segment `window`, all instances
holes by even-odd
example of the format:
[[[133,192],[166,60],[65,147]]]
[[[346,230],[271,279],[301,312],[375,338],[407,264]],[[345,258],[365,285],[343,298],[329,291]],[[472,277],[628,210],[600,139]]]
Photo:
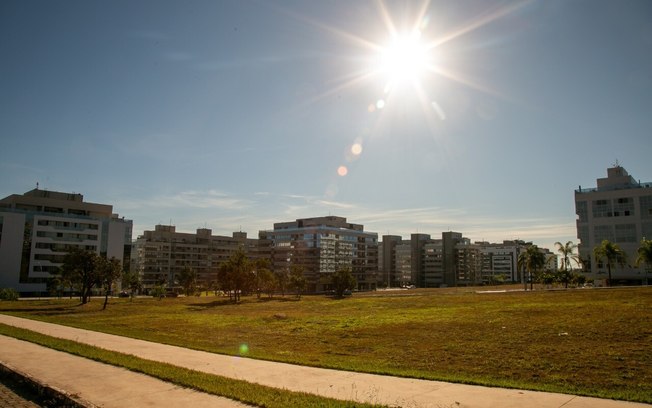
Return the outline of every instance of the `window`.
[[[646,219],[652,219],[652,196],[643,196],[639,197],[639,202],[641,213],[641,218]]]
[[[584,222],[588,222],[588,205],[586,201],[580,201],[576,202],[576,213],[578,217],[578,221],[583,223]]]
[[[619,198],[615,200],[614,211],[614,216],[627,216],[634,215],[634,200],[630,196],[625,198]]]
[[[592,214],[594,218],[610,217],[613,215],[611,202],[607,200],[594,200],[592,204]]]
[[[613,227],[608,225],[602,225],[594,227],[594,240],[597,244],[604,240],[608,240],[612,242],[614,241],[614,234]]]
[[[615,243],[634,243],[637,241],[636,236],[636,228],[635,224],[621,224],[615,226]]]

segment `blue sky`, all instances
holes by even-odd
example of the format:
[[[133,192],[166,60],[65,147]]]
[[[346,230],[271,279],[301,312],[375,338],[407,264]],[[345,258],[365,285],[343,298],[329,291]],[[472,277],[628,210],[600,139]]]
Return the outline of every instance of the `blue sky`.
[[[592,186],[617,159],[637,180],[652,181],[652,3],[646,0],[604,1],[388,1],[56,1],[4,0],[0,8],[0,196],[29,191],[38,182],[43,189],[83,193],[87,201],[114,204],[114,212],[134,220],[134,237],[158,223],[174,223],[181,232],[207,226],[220,235],[242,230],[253,236],[277,222],[330,214],[343,216],[381,235],[459,231],[473,240],[525,239],[551,248],[554,241],[575,240],[573,189]],[[379,63],[395,32],[399,36],[419,27],[421,45],[427,46],[428,66],[401,83]],[[348,170],[344,177],[337,172],[342,165]]]

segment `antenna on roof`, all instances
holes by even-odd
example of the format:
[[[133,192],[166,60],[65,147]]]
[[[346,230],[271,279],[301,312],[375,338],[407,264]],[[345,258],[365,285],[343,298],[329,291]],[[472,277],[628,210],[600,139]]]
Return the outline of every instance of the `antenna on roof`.
[[[39,183],[37,180],[36,184],[36,188],[38,191],[39,187]]]
[[[616,159],[616,161],[614,165],[614,167],[620,167],[620,165],[618,159]]]

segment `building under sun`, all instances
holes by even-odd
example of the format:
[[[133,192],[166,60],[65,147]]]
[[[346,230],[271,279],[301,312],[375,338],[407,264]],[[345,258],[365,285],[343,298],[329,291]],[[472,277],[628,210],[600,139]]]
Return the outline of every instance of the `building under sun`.
[[[68,250],[73,247],[95,252],[100,255],[119,260],[127,271],[129,267],[132,231],[132,221],[121,218],[114,213],[111,205],[85,202],[82,194],[69,193],[41,190],[37,188],[21,195],[13,194],[0,200],[0,287],[14,288],[23,295],[43,295],[47,290],[47,282],[59,269]]]
[[[289,270],[292,265],[302,267],[308,283],[307,292],[318,293],[330,290],[331,286],[330,282],[332,274],[342,268],[350,269],[357,282],[357,289],[362,290],[372,290],[376,288],[378,264],[378,237],[376,233],[364,231],[363,225],[348,223],[346,218],[333,216],[300,219],[290,222],[274,223],[274,230],[260,231],[259,235],[261,248],[260,256],[270,257],[274,270]]]
[[[605,262],[597,262],[592,250],[604,240],[617,244],[627,255],[627,262],[624,266],[616,265],[612,270],[612,280],[617,284],[639,284],[648,282],[652,278],[652,274],[647,273],[645,265],[635,266],[638,248],[642,239],[652,239],[652,182],[638,182],[621,166],[617,164],[607,170],[607,177],[597,179],[597,188],[581,188],[575,190],[575,205],[577,217],[577,236],[579,240],[579,254],[589,272],[589,277],[602,283],[607,277],[607,266]]]

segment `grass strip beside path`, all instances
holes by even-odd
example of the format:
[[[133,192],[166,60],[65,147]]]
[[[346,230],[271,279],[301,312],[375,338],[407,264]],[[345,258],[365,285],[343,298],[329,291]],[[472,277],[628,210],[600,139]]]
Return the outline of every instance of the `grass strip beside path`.
[[[208,374],[172,365],[139,358],[131,355],[110,351],[96,347],[45,335],[28,330],[5,325],[0,323],[0,334],[41,345],[50,348],[90,359],[96,361],[121,367],[185,387],[239,401],[248,404],[263,407],[331,407],[335,408],[344,407],[382,407],[382,405],[376,405],[339,400],[316,396],[311,394],[288,391],[230,378]]]

